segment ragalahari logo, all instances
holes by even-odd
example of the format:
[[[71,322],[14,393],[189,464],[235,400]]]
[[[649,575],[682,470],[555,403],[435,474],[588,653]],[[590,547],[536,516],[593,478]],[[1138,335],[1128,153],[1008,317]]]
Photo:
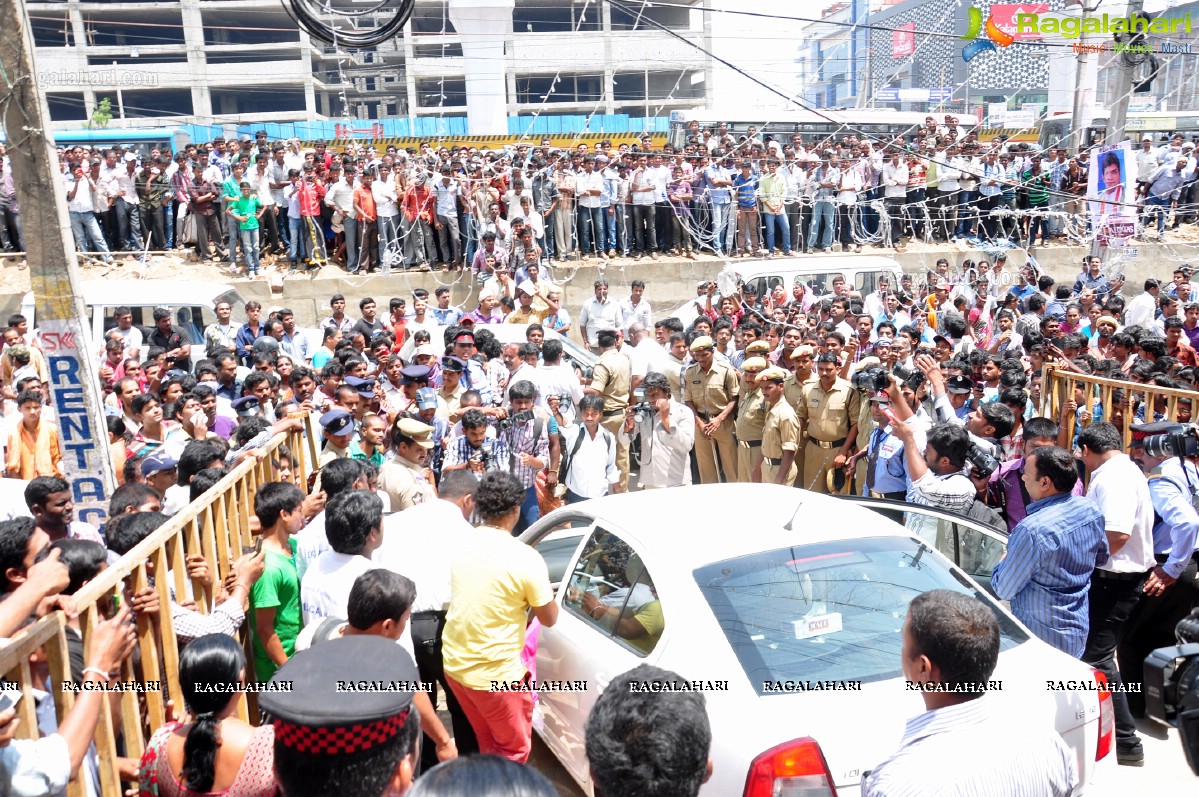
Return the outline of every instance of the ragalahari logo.
[[[993,17],[989,15],[984,24],[982,11],[978,8],[973,6],[968,9],[967,30],[961,39],[969,42],[962,50],[963,61],[969,62],[983,52],[997,52],[996,44],[1000,47],[1008,47],[1015,41],[1015,37],[998,26]],[[987,39],[979,39],[979,34],[985,30]]]

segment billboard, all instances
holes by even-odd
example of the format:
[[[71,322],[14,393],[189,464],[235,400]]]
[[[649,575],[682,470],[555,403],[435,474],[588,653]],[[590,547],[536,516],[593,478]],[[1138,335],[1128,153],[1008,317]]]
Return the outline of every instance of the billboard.
[[[1087,195],[1091,217],[1095,220],[1096,234],[1101,245],[1112,247],[1122,247],[1136,233],[1136,212],[1134,184],[1136,165],[1130,142],[1126,141],[1117,146],[1095,147],[1091,150],[1091,166],[1089,170]]]
[[[916,24],[912,22],[900,26],[892,32],[892,58],[898,58],[905,57],[913,55],[915,51],[915,36]]]

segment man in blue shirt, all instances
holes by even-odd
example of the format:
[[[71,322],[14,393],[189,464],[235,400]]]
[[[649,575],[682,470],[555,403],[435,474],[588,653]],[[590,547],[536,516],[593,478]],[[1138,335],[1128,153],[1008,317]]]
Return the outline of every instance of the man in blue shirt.
[[[867,463],[862,495],[868,497],[905,501],[908,484],[903,441],[895,435],[885,412],[891,409],[891,396],[884,391],[878,391],[870,398],[870,410],[876,425],[869,438],[866,446],[856,457],[865,457]],[[902,525],[904,521],[903,511],[879,511],[885,516]],[[853,463],[849,467],[852,473]]]
[[[759,217],[757,196],[759,184],[759,177],[752,173],[752,163],[743,160],[740,164],[740,173],[733,180],[737,206],[737,232],[736,245],[743,257],[756,254],[760,249]],[[736,256],[735,250],[731,255]]]
[[[1006,554],[992,571],[992,585],[999,598],[1011,601],[1012,611],[1038,638],[1076,658],[1082,657],[1090,628],[1088,594],[1093,570],[1109,558],[1103,512],[1087,497],[1072,495],[1078,476],[1070,451],[1054,446],[1035,448],[1026,458],[1023,482],[1031,500],[1027,515],[1011,533]]]
[[[1175,644],[1175,627],[1199,602],[1199,554],[1195,553],[1199,524],[1199,513],[1194,504],[1196,494],[1199,490],[1199,470],[1193,460],[1176,457],[1164,458],[1147,454],[1143,446],[1143,438],[1150,435],[1183,432],[1184,427],[1175,423],[1156,423],[1133,427],[1134,438],[1130,455],[1147,475],[1156,522],[1153,528],[1154,553],[1157,564],[1147,578],[1142,593],[1125,626],[1124,637],[1117,649],[1122,681],[1141,684],[1145,657],[1154,649]],[[1144,694],[1129,692],[1129,709],[1137,716],[1145,716]]]

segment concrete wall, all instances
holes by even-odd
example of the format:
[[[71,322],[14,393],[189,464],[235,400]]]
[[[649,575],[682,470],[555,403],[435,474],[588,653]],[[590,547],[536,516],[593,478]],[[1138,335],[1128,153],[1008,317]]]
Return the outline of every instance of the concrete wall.
[[[267,282],[234,281],[245,297],[259,300],[266,307],[287,306],[294,310],[301,326],[313,326],[328,313],[329,296],[340,292],[347,298],[347,312],[354,315],[360,298],[371,295],[384,311],[391,296],[410,296],[414,288],[424,288],[431,293],[441,284],[452,284],[452,303],[474,308],[477,290],[464,275],[456,284],[451,281],[455,274],[399,273],[387,276],[296,278],[285,279],[283,293],[272,292]],[[724,264],[709,258],[704,261],[647,260],[602,269],[590,263],[576,270],[557,266],[552,278],[563,286],[565,305],[575,319],[580,305],[592,295],[594,281],[602,275],[609,281],[612,296],[624,299],[634,278],[647,282],[646,296],[654,310],[655,319],[662,317],[661,311],[672,309],[695,295],[696,283],[716,277]],[[1123,260],[1117,267],[1125,273],[1129,298],[1140,292],[1143,281],[1152,276],[1168,280],[1173,269],[1189,257],[1199,266],[1199,247],[1140,243],[1137,258]],[[1074,282],[1087,248],[1057,246],[1034,251],[1040,268],[1058,280]],[[905,272],[919,275],[932,268],[939,257],[946,257],[954,267],[967,258],[977,261],[986,253],[945,248],[936,251],[893,254]],[[1024,250],[1011,250],[1007,264],[1014,280],[1028,257]],[[849,257],[853,256],[833,254],[797,257],[795,261]]]

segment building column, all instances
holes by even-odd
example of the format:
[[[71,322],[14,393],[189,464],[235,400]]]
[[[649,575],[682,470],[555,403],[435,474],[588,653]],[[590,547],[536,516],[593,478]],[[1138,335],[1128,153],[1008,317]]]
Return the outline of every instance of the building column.
[[[470,135],[507,134],[507,90],[509,85],[505,54],[505,45],[512,35],[512,17],[515,0],[448,0],[449,18],[460,35],[465,63],[465,82],[468,106],[468,127]]]
[[[180,0],[181,12],[189,70],[193,79],[191,89],[194,117],[213,117],[212,96],[208,85],[204,30],[199,0]]]

